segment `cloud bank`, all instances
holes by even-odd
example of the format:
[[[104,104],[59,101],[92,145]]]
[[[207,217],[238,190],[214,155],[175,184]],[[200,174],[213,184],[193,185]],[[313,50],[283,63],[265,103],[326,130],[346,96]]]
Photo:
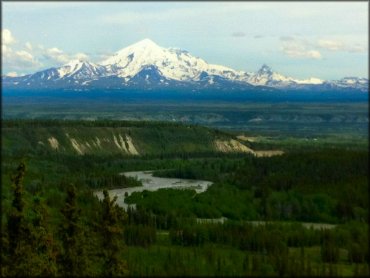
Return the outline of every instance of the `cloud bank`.
[[[87,54],[81,52],[74,54],[69,54],[56,47],[46,48],[42,45],[33,46],[30,42],[24,43],[22,47],[20,47],[21,43],[17,41],[9,29],[2,29],[2,55],[4,67],[7,69],[6,75],[11,76],[18,76],[20,72],[27,70],[37,70],[41,69],[47,65],[52,64],[53,66],[58,65],[62,65],[74,59],[86,60],[89,58]]]
[[[333,52],[342,52],[363,53],[367,52],[367,47],[358,43],[346,42],[342,40],[334,39],[320,39],[314,40],[310,39],[306,39],[299,37],[284,36],[280,37],[281,45],[281,51],[287,56],[291,58],[303,58],[314,59],[318,60],[323,58],[322,51]]]

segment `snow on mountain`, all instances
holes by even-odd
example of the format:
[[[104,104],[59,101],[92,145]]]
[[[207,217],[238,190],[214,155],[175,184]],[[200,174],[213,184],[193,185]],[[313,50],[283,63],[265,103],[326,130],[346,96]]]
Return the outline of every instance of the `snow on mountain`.
[[[26,76],[26,80],[55,81],[69,79],[82,80],[97,79],[106,73],[106,68],[86,61],[78,60],[73,60],[68,63],[58,68],[52,68],[29,75]]]
[[[250,76],[247,80],[250,84],[257,85],[264,85],[269,86],[273,85],[290,84],[293,82],[293,79],[289,77],[286,77],[280,74],[276,73],[271,70],[271,68],[264,64],[256,73]]]
[[[38,72],[24,76],[13,78],[11,81],[8,77],[4,83],[28,87],[43,87],[48,88],[55,87],[70,86],[75,84],[82,85],[86,85],[93,80],[96,80],[107,74],[106,68],[102,66],[91,63],[86,61],[78,60],[73,60],[68,63],[60,67],[56,68],[50,68],[43,71]]]
[[[227,67],[209,64],[201,58],[194,57],[187,52],[179,49],[171,48],[166,49],[159,46],[149,39],[145,39],[116,52],[112,57],[110,57],[100,63],[105,66],[112,72],[123,78],[132,78],[145,67],[151,65],[156,67],[162,74],[165,78],[180,81],[195,81],[199,80],[199,76],[204,72],[225,77],[229,79],[236,79],[245,73],[239,72]]]
[[[265,63],[256,73],[251,75],[247,80],[250,84],[257,85],[262,85],[274,87],[293,87],[297,85],[318,85],[323,84],[323,80],[317,78],[313,78],[302,80],[295,79],[291,77],[287,77],[281,74],[272,71]]]
[[[341,79],[325,83],[328,84],[332,87],[345,88],[353,88],[358,89],[364,91],[368,91],[369,84],[368,83],[368,79],[364,78],[352,77],[345,77]]]
[[[148,88],[161,87],[208,88],[223,89],[227,91],[248,89],[258,86],[282,89],[305,89],[309,90],[336,89],[357,89],[363,91],[368,91],[368,79],[363,78],[349,77],[334,81],[325,81],[313,77],[303,80],[288,77],[274,71],[265,64],[255,73],[239,71],[220,65],[209,64],[203,59],[193,56],[186,51],[175,48],[162,48],[149,39],[144,39],[118,51],[113,55],[99,64],[81,60],[74,60],[58,68],[52,68],[29,75],[17,77],[2,76],[2,83],[6,86],[34,88],[68,88],[73,87],[118,89],[132,86]]]
[[[324,81],[318,78],[315,78],[311,77],[310,79],[300,80],[294,79],[294,82],[298,83],[297,84],[314,85],[320,85],[324,83]]]
[[[96,65],[96,64],[85,61],[79,60],[73,60],[68,63],[57,69],[58,74],[58,78],[63,78],[70,77],[74,79],[96,79],[103,75],[107,73],[107,71],[104,66]]]

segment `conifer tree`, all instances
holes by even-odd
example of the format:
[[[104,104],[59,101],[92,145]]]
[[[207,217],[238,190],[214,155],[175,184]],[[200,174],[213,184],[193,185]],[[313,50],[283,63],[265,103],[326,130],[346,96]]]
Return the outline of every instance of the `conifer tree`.
[[[22,231],[22,223],[24,216],[23,210],[24,206],[23,193],[23,187],[22,182],[25,174],[26,168],[25,163],[21,162],[17,169],[17,173],[12,178],[14,193],[14,198],[12,202],[12,206],[11,211],[9,215],[7,224],[9,239],[9,253],[11,257],[17,256],[17,252],[21,243]]]
[[[101,235],[103,240],[102,241],[103,247],[102,245],[104,259],[103,274],[105,276],[121,276],[129,273],[128,272],[126,262],[119,258],[120,248],[121,245],[119,240],[123,241],[123,229],[119,223],[124,217],[124,211],[119,207],[115,204],[117,197],[116,196],[111,200],[107,191],[105,189],[103,192],[104,198],[102,202],[102,222],[100,228]]]
[[[25,240],[28,233],[27,228],[25,224],[24,217],[23,182],[24,177],[26,170],[26,166],[22,161],[17,168],[16,173],[12,178],[12,183],[14,197],[11,208],[10,212],[7,218],[8,248],[8,255],[9,253],[8,261],[4,262],[7,267],[3,268],[3,272],[5,272],[5,275],[18,276],[26,275],[25,268],[25,259],[29,254],[29,250],[25,251],[27,241]]]
[[[85,268],[86,264],[85,251],[83,247],[82,240],[82,230],[79,224],[81,210],[78,208],[76,200],[76,188],[72,185],[70,185],[67,191],[67,196],[65,202],[65,206],[61,210],[61,212],[64,217],[63,222],[59,231],[60,236],[62,241],[62,252],[59,257],[59,265],[61,269],[61,274],[67,276],[71,276],[84,275]]]
[[[323,241],[321,245],[321,257],[323,262],[325,262],[336,263],[339,259],[339,250],[338,246],[336,246],[333,235],[332,233],[328,231],[324,231],[323,236]]]
[[[34,214],[32,221],[31,231],[30,236],[30,243],[35,253],[35,257],[37,260],[32,262],[38,270],[39,275],[48,276],[55,275],[57,271],[56,257],[57,251],[53,235],[49,230],[47,221],[48,215],[47,210],[42,200],[38,195],[33,200],[33,205],[32,210]]]

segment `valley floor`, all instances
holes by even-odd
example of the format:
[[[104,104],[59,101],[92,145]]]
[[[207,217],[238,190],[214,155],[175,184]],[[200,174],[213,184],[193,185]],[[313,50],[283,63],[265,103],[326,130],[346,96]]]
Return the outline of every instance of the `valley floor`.
[[[2,127],[3,158],[2,163],[2,242],[3,246],[1,271],[3,276],[42,275],[54,275],[95,276],[108,274],[142,276],[198,276],[203,275],[262,276],[369,276],[368,223],[368,142],[360,134],[341,136],[347,132],[328,135],[304,137],[251,133],[244,130],[224,131],[187,124],[160,122],[111,121],[5,120]],[[223,149],[238,142],[235,151],[221,152],[215,142],[223,142]],[[146,190],[155,181],[160,183],[154,191]],[[80,154],[73,146],[71,137],[79,144]],[[184,179],[197,182],[183,186]],[[120,192],[117,199],[107,192]],[[123,198],[130,207],[121,208]],[[135,147],[137,154],[126,151],[134,149],[128,141]],[[171,182],[167,186],[162,183],[164,179]],[[126,175],[119,175],[123,172],[132,172]],[[149,168],[153,173],[145,173]]]

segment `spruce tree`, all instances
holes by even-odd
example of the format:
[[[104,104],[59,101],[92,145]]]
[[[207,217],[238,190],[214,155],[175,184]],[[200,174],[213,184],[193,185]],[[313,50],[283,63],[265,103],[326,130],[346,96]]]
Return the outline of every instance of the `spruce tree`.
[[[120,248],[123,245],[119,243],[123,240],[123,229],[120,222],[124,217],[124,211],[119,207],[115,204],[117,197],[116,196],[111,200],[107,191],[105,189],[103,192],[104,198],[102,202],[102,222],[100,228],[102,239],[102,246],[104,259],[103,274],[105,276],[120,276],[128,274],[127,266],[125,261],[119,258]]]
[[[30,262],[34,267],[37,271],[37,275],[47,276],[56,275],[57,271],[56,257],[57,253],[57,249],[53,235],[49,230],[48,219],[48,214],[47,209],[42,199],[37,195],[33,200],[33,204],[32,208],[33,216],[31,225],[29,238],[29,242],[35,254]]]
[[[18,276],[26,275],[26,262],[25,258],[29,255],[29,248],[25,248],[27,243],[26,238],[28,233],[24,218],[23,181],[26,170],[26,166],[22,161],[17,168],[16,173],[12,178],[12,185],[14,197],[12,204],[11,209],[7,218],[8,250],[9,257],[7,261],[3,262],[7,267],[3,268],[3,272],[5,275]]]
[[[76,200],[76,189],[74,185],[70,185],[67,191],[67,195],[64,207],[60,210],[63,216],[63,221],[59,232],[62,242],[62,251],[60,255],[58,260],[60,268],[61,274],[67,276],[71,276],[84,275],[86,266],[86,261],[85,252],[82,241],[83,239],[82,234],[82,230],[79,224],[81,210],[78,208]]]
[[[23,181],[26,170],[26,165],[22,162],[18,167],[14,176],[12,177],[14,198],[12,202],[12,206],[9,214],[7,218],[7,230],[8,240],[2,242],[6,243],[9,256],[3,256],[2,276],[48,276],[56,274],[55,255],[52,248],[53,244],[51,233],[49,233],[45,221],[46,209],[40,202],[38,197],[34,198],[34,202],[31,207],[25,207],[23,187]],[[25,216],[25,211],[29,212],[27,219]]]
[[[23,193],[23,187],[22,182],[25,174],[26,168],[25,163],[21,162],[17,169],[17,172],[12,178],[13,185],[12,186],[14,190],[14,198],[12,202],[12,206],[11,211],[9,215],[7,224],[9,240],[9,253],[11,257],[17,257],[17,252],[19,248],[21,243],[22,233],[22,223],[24,218],[24,214],[23,210],[24,206]]]

